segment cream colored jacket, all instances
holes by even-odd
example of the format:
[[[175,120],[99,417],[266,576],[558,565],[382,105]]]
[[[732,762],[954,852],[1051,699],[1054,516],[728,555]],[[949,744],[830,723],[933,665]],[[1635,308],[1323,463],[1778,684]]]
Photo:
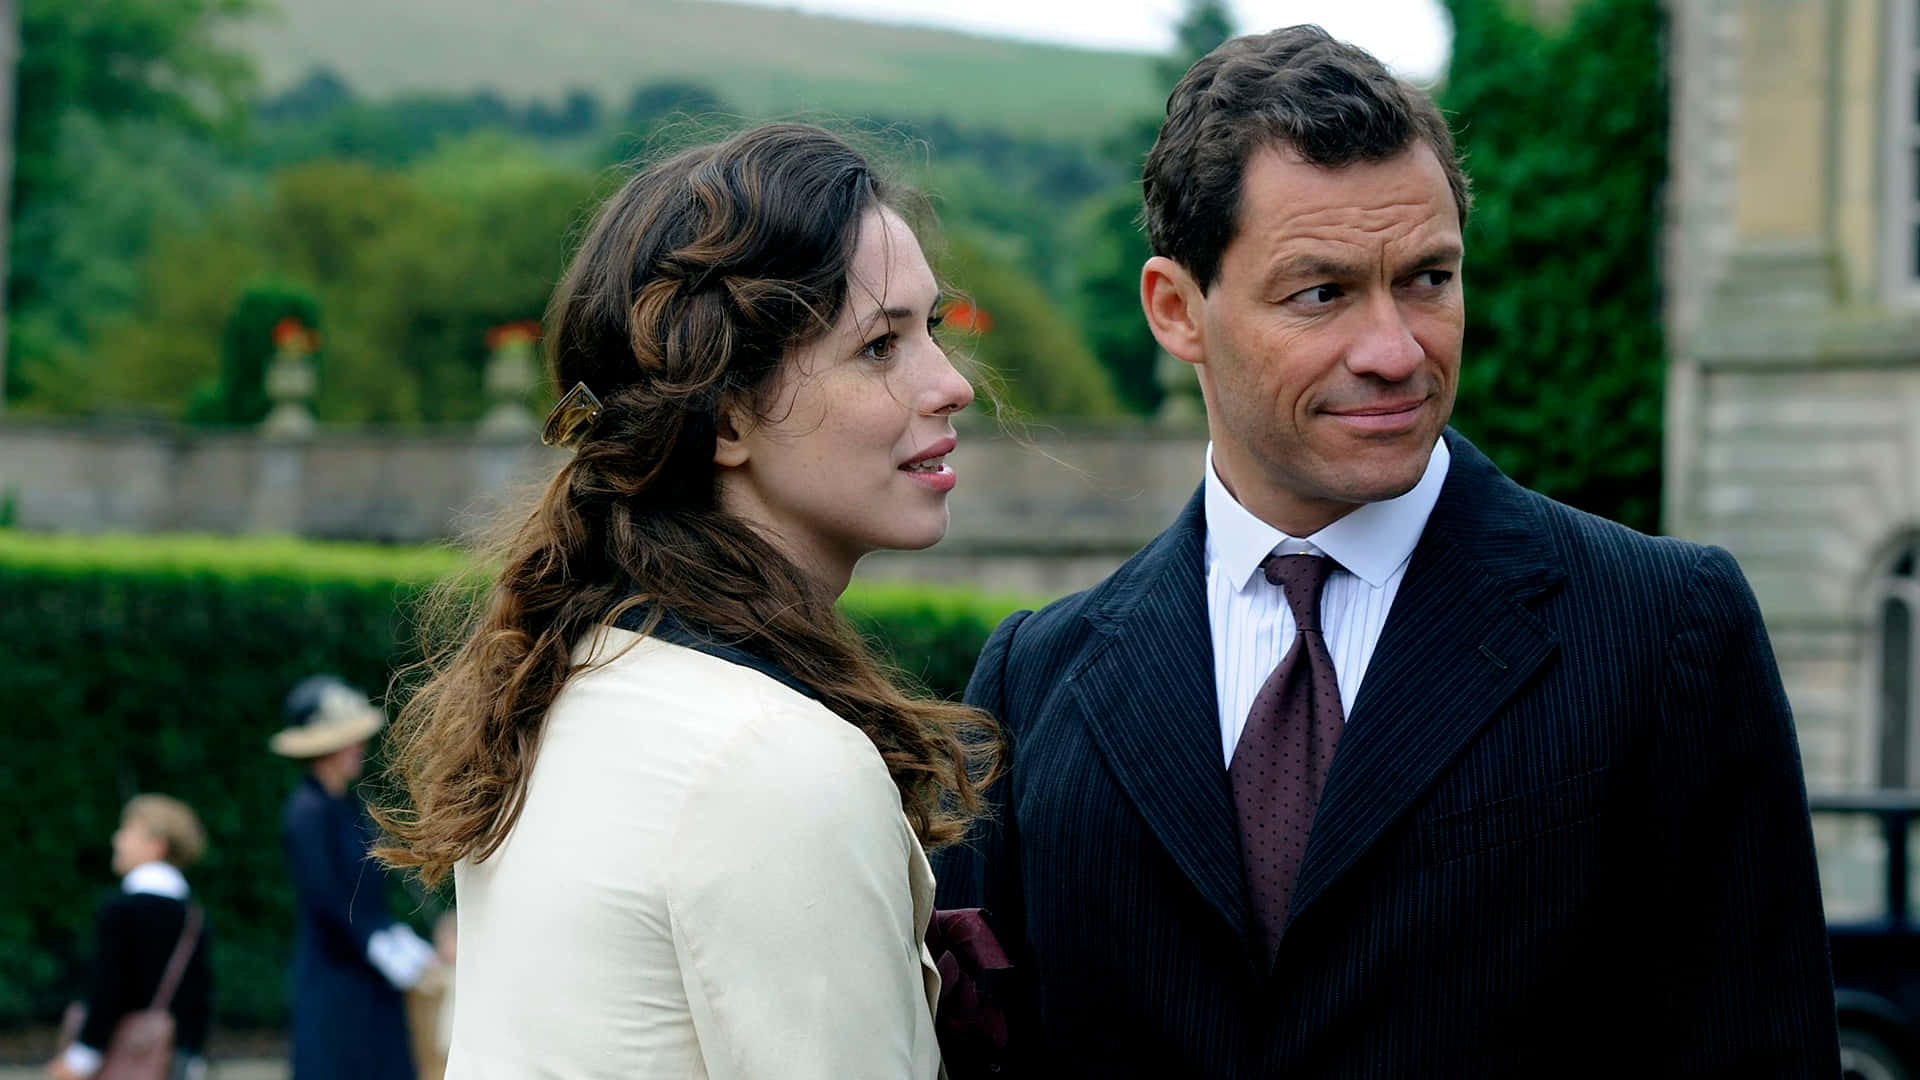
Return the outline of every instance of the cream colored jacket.
[[[883,761],[865,735],[820,704],[767,675],[703,652],[609,628],[575,658],[612,659],[571,678],[551,709],[523,811],[504,846],[484,862],[456,866],[458,956],[449,1078],[764,1078],[838,1080],[933,1078],[941,1072],[931,1013],[940,980],[922,941],[932,908],[933,878]]]

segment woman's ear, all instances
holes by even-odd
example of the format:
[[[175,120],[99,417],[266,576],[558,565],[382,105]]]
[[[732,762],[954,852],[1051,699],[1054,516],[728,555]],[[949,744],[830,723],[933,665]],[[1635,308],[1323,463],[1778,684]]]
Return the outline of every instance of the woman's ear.
[[[744,416],[737,408],[722,408],[717,411],[715,422],[716,433],[714,463],[724,468],[736,468],[745,464],[750,459],[750,446],[741,433],[751,430],[751,418]]]
[[[1198,284],[1184,266],[1164,256],[1153,256],[1143,266],[1141,276],[1141,302],[1151,332],[1163,349],[1176,358],[1190,364],[1202,364],[1205,359],[1204,338],[1201,323],[1204,298]]]

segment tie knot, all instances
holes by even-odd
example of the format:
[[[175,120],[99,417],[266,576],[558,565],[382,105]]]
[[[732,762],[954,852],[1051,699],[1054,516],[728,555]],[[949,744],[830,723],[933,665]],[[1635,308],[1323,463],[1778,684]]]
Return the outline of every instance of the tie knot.
[[[1337,565],[1331,558],[1307,554],[1270,555],[1261,565],[1268,582],[1282,587],[1300,631],[1320,632],[1319,599],[1323,586]]]

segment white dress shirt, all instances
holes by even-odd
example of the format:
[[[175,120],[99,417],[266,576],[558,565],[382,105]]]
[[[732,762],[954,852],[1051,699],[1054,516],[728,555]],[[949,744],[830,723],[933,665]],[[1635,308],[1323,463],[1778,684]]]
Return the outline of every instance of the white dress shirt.
[[[1215,471],[1210,443],[1205,457],[1206,585],[1224,762],[1229,763],[1257,692],[1293,645],[1297,627],[1283,589],[1268,582],[1259,565],[1271,554],[1307,553],[1332,557],[1340,566],[1329,576],[1320,600],[1322,633],[1336,670],[1343,715],[1350,714],[1366,671],[1415,548],[1438,499],[1451,461],[1444,439],[1437,442],[1421,480],[1403,496],[1364,505],[1308,537],[1296,539],[1255,516],[1231,495]]]

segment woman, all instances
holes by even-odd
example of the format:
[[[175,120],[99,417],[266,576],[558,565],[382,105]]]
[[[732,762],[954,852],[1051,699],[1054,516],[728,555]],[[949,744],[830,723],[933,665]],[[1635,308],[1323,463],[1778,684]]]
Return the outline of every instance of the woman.
[[[416,866],[430,883],[453,869],[461,949],[448,1076],[903,1078],[939,1073],[930,1003],[939,983],[923,944],[933,887],[923,848],[959,839],[998,756],[998,732],[975,710],[903,694],[833,608],[859,557],[878,548],[926,548],[946,531],[953,415],[973,397],[935,338],[941,297],[918,243],[869,165],[839,139],[812,127],[772,124],[675,157],[636,176],[604,206],[548,309],[548,348],[556,388],[567,392],[549,423],[549,437],[575,449],[510,543],[484,612],[462,646],[403,711],[397,765],[412,806],[387,814],[395,861]]]
[[[94,956],[79,1028],[47,1071],[56,1080],[83,1080],[101,1071],[119,1025],[127,1016],[162,1004],[174,1019],[172,1078],[181,1080],[205,1075],[204,1049],[210,1023],[213,987],[208,936],[198,908],[190,905],[190,889],[184,874],[206,850],[206,836],[194,811],[180,800],[161,794],[141,794],[128,801],[111,842],[113,872],[121,876],[121,891],[105,901],[97,912]]]

